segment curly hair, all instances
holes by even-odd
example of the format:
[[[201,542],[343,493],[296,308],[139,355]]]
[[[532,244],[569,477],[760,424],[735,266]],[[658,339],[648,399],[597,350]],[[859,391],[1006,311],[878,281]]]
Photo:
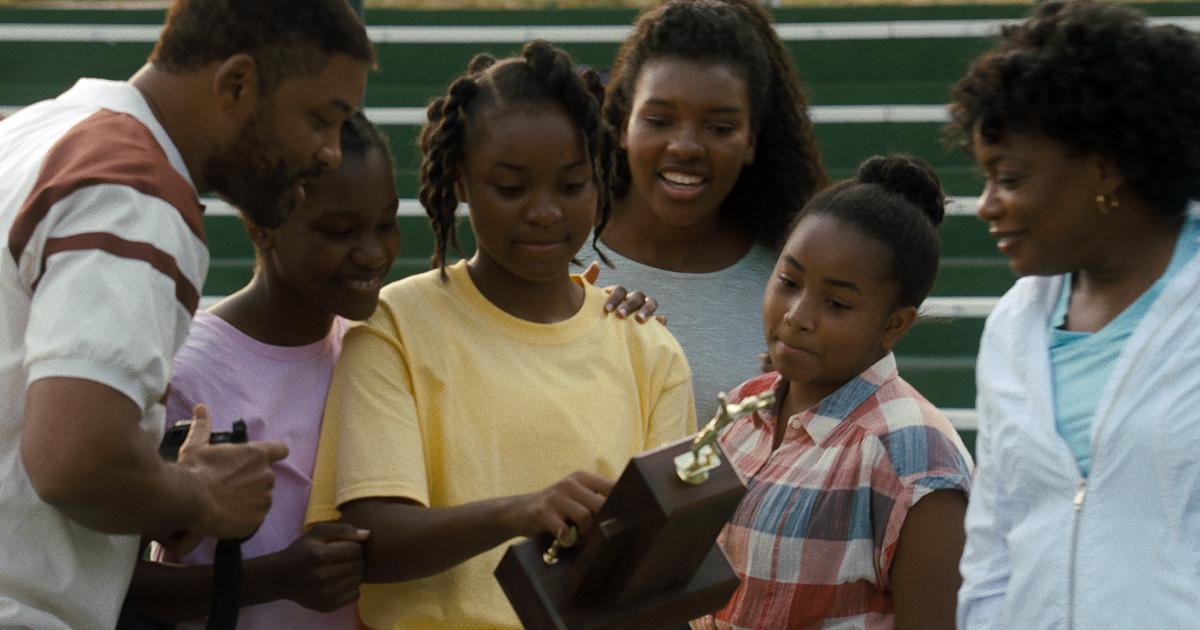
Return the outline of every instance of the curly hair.
[[[772,26],[770,15],[754,0],[669,0],[639,18],[632,33],[621,47],[609,76],[604,105],[604,117],[614,130],[624,129],[630,115],[638,76],[646,61],[667,58],[726,64],[739,68],[750,90],[751,128],[758,135],[754,162],[743,168],[735,185],[719,210],[765,245],[777,250],[782,243],[786,229],[805,202],[830,181],[819,156],[812,123],[808,116],[808,102],[790,56]],[[623,199],[630,193],[631,177],[626,150],[614,147],[614,198]]]
[[[601,117],[602,85],[598,74],[589,68],[577,73],[569,54],[539,39],[525,44],[521,56],[498,61],[486,53],[472,58],[466,74],[452,82],[447,94],[434,100],[427,109],[428,122],[423,128],[418,141],[421,153],[419,200],[425,208],[435,235],[435,248],[430,266],[444,270],[448,244],[463,255],[457,241],[455,213],[459,202],[454,189],[456,176],[463,163],[468,123],[485,108],[515,105],[560,105],[582,131],[596,189],[598,218],[594,231],[594,243],[611,217],[612,133]]]
[[[1143,14],[1130,9],[1089,0],[1043,3],[1026,21],[1003,28],[997,46],[974,61],[968,72],[954,87],[947,137],[973,152],[976,132],[985,143],[997,143],[1008,132],[1044,135],[1060,142],[1075,154],[1099,153],[1115,161],[1132,187],[1168,217],[1183,213],[1188,199],[1200,197],[1200,39],[1172,25],[1151,26]]]
[[[345,0],[175,0],[168,12],[164,28],[149,60],[174,73],[190,72],[240,53],[250,54],[258,66],[260,92],[269,97],[283,79],[319,74],[333,55],[341,54],[368,65],[375,64],[375,54],[363,24]]]
[[[944,219],[946,198],[938,176],[923,159],[910,155],[898,154],[889,156],[873,156],[861,163],[854,178],[837,183],[814,196],[797,217],[788,234],[806,217],[819,214],[832,216],[859,230],[863,235],[886,246],[892,252],[891,271],[892,279],[899,287],[897,303],[901,306],[919,307],[931,290],[937,274],[940,255],[940,241],[936,227]]]

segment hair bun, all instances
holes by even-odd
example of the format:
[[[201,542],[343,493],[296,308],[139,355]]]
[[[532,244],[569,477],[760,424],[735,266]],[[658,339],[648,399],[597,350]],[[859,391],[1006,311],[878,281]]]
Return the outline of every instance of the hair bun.
[[[935,227],[944,219],[946,199],[938,177],[928,163],[918,157],[904,154],[885,156],[877,155],[867,159],[859,166],[857,178],[860,182],[868,184],[877,184],[886,190],[900,195],[921,209]]]
[[[486,70],[495,64],[497,60],[494,56],[488,53],[479,53],[472,58],[468,65],[467,73],[470,75],[478,74]]]

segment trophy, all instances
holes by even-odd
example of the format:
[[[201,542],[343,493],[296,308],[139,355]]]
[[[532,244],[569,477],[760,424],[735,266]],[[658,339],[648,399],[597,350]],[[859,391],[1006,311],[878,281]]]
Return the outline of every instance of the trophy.
[[[507,550],[494,573],[526,630],[657,630],[686,622],[725,607],[740,582],[715,540],[748,489],[733,465],[721,466],[721,450],[716,441],[719,431],[736,418],[775,403],[772,391],[729,406],[721,393],[717,414],[698,434],[636,456],[630,461],[598,514],[589,536],[581,541],[574,527],[515,544]]]

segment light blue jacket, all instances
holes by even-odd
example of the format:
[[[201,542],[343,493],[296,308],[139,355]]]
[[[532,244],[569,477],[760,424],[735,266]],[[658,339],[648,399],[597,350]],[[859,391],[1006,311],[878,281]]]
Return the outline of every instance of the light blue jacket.
[[[964,581],[959,594],[958,626],[965,630],[988,628],[1086,630],[1110,628],[1200,629],[1200,259],[1198,255],[1185,265],[1163,291],[1128,340],[1099,399],[1093,425],[1091,474],[1085,481],[1065,440],[1056,431],[1047,338],[1049,321],[1062,281],[1062,277],[1026,277],[1009,290],[987,321],[978,358],[977,375],[979,426],[976,474],[966,520],[968,538],[961,564]]]

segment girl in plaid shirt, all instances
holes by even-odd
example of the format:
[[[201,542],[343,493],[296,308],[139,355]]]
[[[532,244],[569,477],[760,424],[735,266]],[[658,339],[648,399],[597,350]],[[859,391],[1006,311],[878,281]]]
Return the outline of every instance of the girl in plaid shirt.
[[[920,158],[875,156],[861,164],[857,176],[819,193],[801,212],[780,255],[763,300],[764,329],[774,370],[748,381],[730,393],[729,402],[773,390],[779,403],[730,424],[720,438],[729,460],[749,482],[749,491],[719,539],[743,582],[729,604],[718,613],[692,622],[699,629],[894,628],[953,628],[956,592],[961,581],[957,567],[965,537],[963,527],[972,466],[970,456],[946,417],[898,375],[892,348],[912,325],[936,275],[940,248],[935,226],[943,218],[945,198],[935,173]]]

